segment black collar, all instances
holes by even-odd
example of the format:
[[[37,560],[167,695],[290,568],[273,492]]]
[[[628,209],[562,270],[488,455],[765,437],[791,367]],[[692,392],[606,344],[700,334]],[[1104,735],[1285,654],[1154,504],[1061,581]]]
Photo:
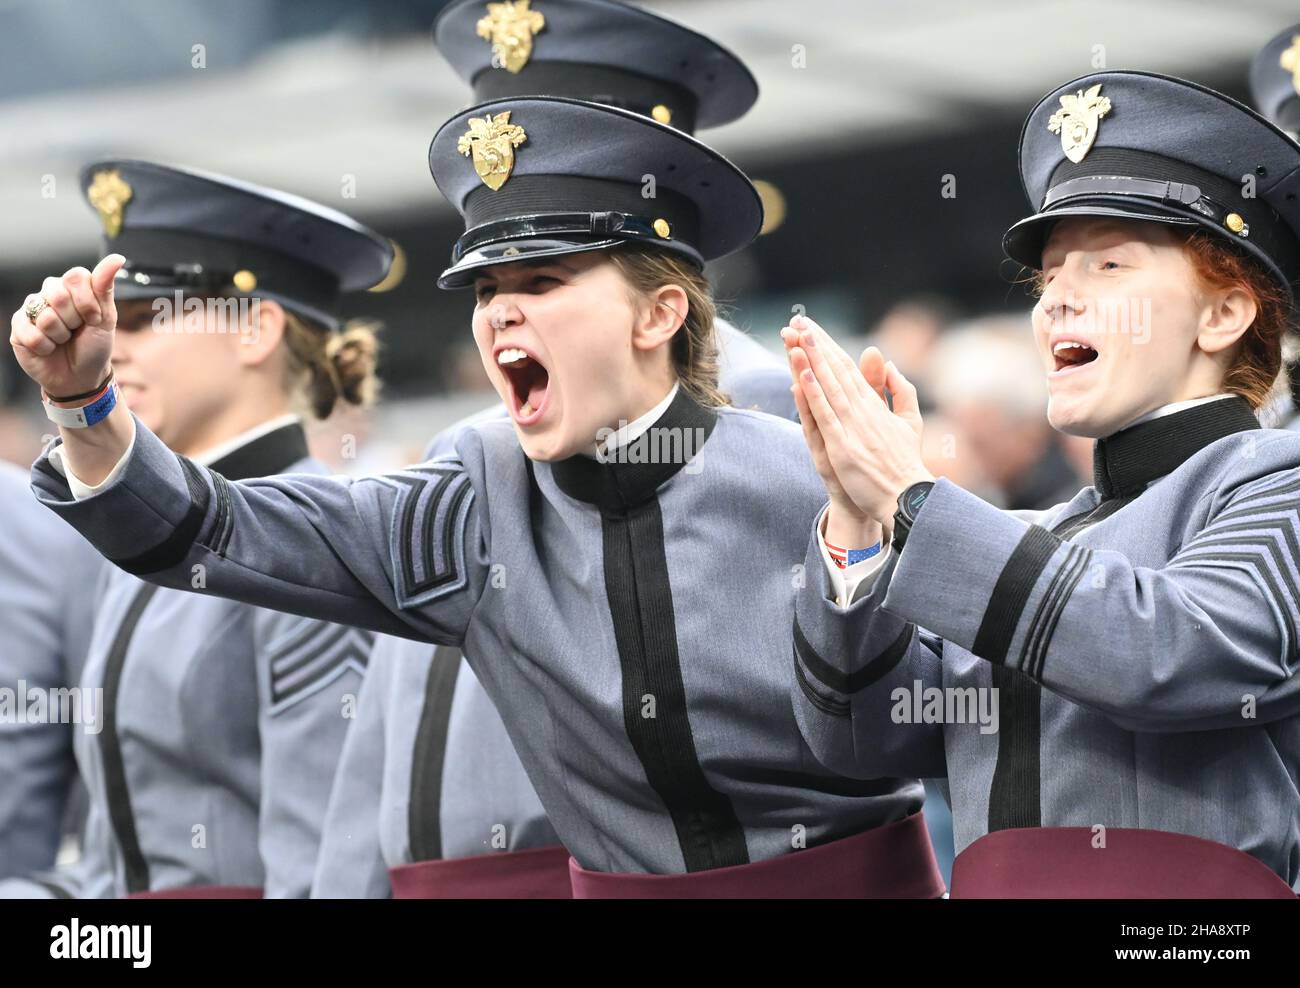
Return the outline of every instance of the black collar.
[[[274,475],[282,472],[295,463],[307,457],[309,452],[304,429],[298,421],[285,425],[252,440],[221,457],[210,465],[210,469],[233,481]]]
[[[679,387],[677,394],[658,420],[639,437],[616,451],[617,459],[605,462],[580,454],[551,464],[552,474],[561,491],[573,498],[595,505],[608,514],[621,514],[654,496],[655,492],[684,466],[690,456],[697,456],[712,432],[717,420],[717,412],[700,404]]]
[[[1220,439],[1239,432],[1262,427],[1245,398],[1235,395],[1201,404],[1129,427],[1096,442],[1094,446],[1094,485],[1103,499],[1139,495],[1148,483],[1171,472],[1203,448]]]

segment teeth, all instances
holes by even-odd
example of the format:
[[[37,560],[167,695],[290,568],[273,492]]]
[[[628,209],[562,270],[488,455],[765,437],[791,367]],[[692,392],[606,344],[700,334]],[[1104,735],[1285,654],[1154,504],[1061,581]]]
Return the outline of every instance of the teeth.
[[[1053,353],[1058,353],[1066,349],[1074,348],[1093,349],[1085,344],[1074,341],[1059,341],[1053,348]]]
[[[497,358],[499,365],[506,365],[528,359],[527,353],[521,349],[517,348],[506,348],[499,352]]]
[[[526,401],[520,410],[520,417],[529,417],[533,412],[533,411],[530,401]]]

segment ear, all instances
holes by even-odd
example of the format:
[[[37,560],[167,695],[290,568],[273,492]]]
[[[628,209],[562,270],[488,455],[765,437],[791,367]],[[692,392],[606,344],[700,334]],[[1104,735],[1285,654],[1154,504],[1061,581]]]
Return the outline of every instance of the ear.
[[[262,366],[277,351],[286,331],[285,312],[278,302],[262,299],[254,299],[248,307],[238,318],[237,360],[244,367]]]
[[[1208,297],[1197,340],[1200,349],[1209,354],[1222,353],[1234,345],[1253,323],[1258,313],[1258,306],[1254,297],[1247,291],[1238,286],[1224,291],[1214,293]]]
[[[645,305],[639,312],[633,330],[632,343],[637,350],[650,351],[669,341],[684,323],[689,307],[687,294],[680,285],[668,284],[659,287],[646,301]]]

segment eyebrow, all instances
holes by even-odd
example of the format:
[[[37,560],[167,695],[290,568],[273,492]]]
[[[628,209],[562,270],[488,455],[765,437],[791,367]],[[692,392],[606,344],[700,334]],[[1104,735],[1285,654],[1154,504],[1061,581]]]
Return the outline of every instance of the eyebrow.
[[[558,268],[570,274],[578,274],[578,269],[560,261],[548,259],[544,261],[521,265],[519,267],[535,276],[549,269]],[[476,280],[496,280],[497,276],[486,271],[476,276]],[[527,273],[521,277],[528,277]]]

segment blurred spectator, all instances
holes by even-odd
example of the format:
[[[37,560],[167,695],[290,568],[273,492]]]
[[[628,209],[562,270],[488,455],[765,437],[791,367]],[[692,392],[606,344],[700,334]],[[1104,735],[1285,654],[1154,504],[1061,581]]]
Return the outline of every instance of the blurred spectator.
[[[476,343],[463,341],[449,345],[447,355],[445,388],[451,392],[491,392],[493,388],[482,363],[482,359]]]
[[[929,380],[929,373],[934,350],[945,332],[957,318],[957,310],[949,300],[937,295],[917,295],[905,298],[892,306],[867,337],[866,344],[877,346],[917,388],[922,412],[930,411],[936,398]],[[858,346],[856,350],[846,347],[856,358],[864,347]]]
[[[940,413],[952,421],[966,448],[956,451],[959,457],[969,453],[998,492],[997,502],[1009,509],[1046,508],[1069,499],[1089,480],[1082,477],[1064,451],[1046,417],[1046,381],[1042,360],[1033,343],[1027,315],[1016,317],[992,317],[968,323],[949,333],[935,348],[929,374],[932,396]]]

